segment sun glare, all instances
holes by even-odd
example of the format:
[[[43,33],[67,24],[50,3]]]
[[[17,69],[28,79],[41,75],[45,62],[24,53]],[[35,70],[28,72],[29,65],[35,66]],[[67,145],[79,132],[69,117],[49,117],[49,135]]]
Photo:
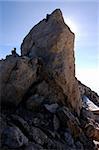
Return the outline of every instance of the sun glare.
[[[65,18],[65,22],[70,28],[73,33],[77,34],[77,25],[70,19],[69,18]]]

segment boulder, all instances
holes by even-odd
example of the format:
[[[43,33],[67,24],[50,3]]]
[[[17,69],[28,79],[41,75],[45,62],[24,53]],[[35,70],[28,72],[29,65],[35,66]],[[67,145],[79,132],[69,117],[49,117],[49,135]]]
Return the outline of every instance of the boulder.
[[[48,150],[53,149],[59,150],[57,149],[62,150],[60,149],[66,150],[64,149],[72,150],[72,148],[68,145],[65,144],[67,143],[61,143],[63,142],[54,139],[51,137],[50,139],[50,135],[46,134],[40,129],[36,127],[32,127],[31,133],[32,133],[34,141],[38,144],[42,146],[44,150],[45,149],[50,149]]]
[[[31,58],[37,57],[41,57],[43,59],[45,66],[46,70],[57,84],[63,91],[67,98],[65,99],[65,103],[68,104],[71,109],[79,114],[80,112],[81,105],[79,89],[78,88],[78,84],[76,80],[75,79],[75,75],[74,48],[74,40],[75,36],[74,33],[72,33],[70,29],[65,23],[63,18],[62,13],[59,9],[56,9],[50,16],[45,19],[42,20],[42,21],[32,28],[28,35],[25,37],[21,46],[21,52],[22,56],[27,56]]]
[[[9,126],[5,128],[2,134],[2,144],[8,146],[10,148],[14,148],[12,149],[17,148],[18,148],[24,145],[27,145],[28,144],[28,140],[26,136],[23,134],[19,128],[14,126],[12,127]]]
[[[8,105],[11,104],[15,106],[17,106],[22,100],[27,91],[32,84],[37,81],[37,76],[38,64],[38,60],[36,59],[31,60],[27,57],[15,57],[11,56],[13,57],[9,57],[1,63],[1,71],[0,75],[1,83],[1,104],[3,103]]]
[[[60,120],[62,125],[66,128],[67,127],[70,129],[71,133],[73,136],[73,137],[77,138],[78,137],[82,134],[82,129],[81,129],[79,120],[71,113],[67,107],[64,106],[58,110],[57,113],[58,116]]]
[[[21,117],[17,115],[11,114],[13,115],[10,115],[8,119],[7,119],[9,124],[12,123],[20,129],[24,134],[25,135],[30,138],[30,128],[27,122],[28,121],[26,121]]]
[[[87,110],[84,108],[83,110],[82,108],[81,115],[81,124],[84,129],[86,135],[90,138],[94,140],[99,141],[99,126],[98,122],[95,121],[95,117],[93,113],[89,110]]]
[[[2,136],[0,142],[1,142],[0,149],[5,150],[23,150],[34,150],[45,149],[52,150],[50,149],[59,150],[97,150],[93,140],[99,140],[99,126],[97,122],[99,113],[95,111],[94,114],[82,106],[82,98],[84,95],[90,99],[95,101],[98,105],[98,97],[95,93],[91,94],[91,90],[81,85],[81,89],[78,88],[78,81],[75,77],[75,72],[74,43],[75,35],[71,31],[69,27],[65,23],[61,11],[57,8],[51,15],[47,15],[45,19],[44,19],[35,26],[32,29],[26,37],[25,37],[21,46],[21,56],[16,54],[16,49],[12,50],[12,55],[6,57],[6,59],[0,61],[0,79],[1,85],[0,89],[1,99],[1,117],[0,119],[1,123],[1,127],[0,132]]]
[[[36,90],[37,94],[44,97],[45,100],[44,101],[45,105],[47,102],[47,104],[58,103],[64,103],[65,101],[65,97],[66,97],[63,92],[63,91],[56,83],[52,78],[46,71],[46,67],[43,67],[43,69],[42,74],[44,75],[42,75],[44,79],[44,80],[37,85]]]
[[[82,143],[85,150],[97,150],[93,141],[93,140],[88,137],[83,133],[82,133],[80,137],[79,135],[79,139],[80,143]]]
[[[10,75],[11,73],[15,68],[17,63],[20,58],[18,57],[13,57],[13,55],[8,56],[5,60],[1,60],[0,63],[0,77],[1,81],[0,79],[1,85],[2,88],[3,84],[9,82]]]
[[[94,124],[90,124],[92,123],[88,124],[85,126],[85,132],[87,136],[93,140],[95,140],[99,142],[99,125],[97,124],[98,125]]]
[[[95,110],[97,111],[92,111],[93,115],[94,113],[95,121],[99,123],[99,110]]]
[[[6,120],[5,116],[1,115],[3,116],[0,115],[0,150],[2,145],[1,138],[2,133],[7,126]]]
[[[36,127],[33,127],[32,125],[31,131],[33,138],[34,141],[38,144],[39,144],[45,148],[49,148],[47,147],[52,148],[50,147],[55,148],[55,144],[54,143],[47,135],[48,134],[46,134],[40,129]]]

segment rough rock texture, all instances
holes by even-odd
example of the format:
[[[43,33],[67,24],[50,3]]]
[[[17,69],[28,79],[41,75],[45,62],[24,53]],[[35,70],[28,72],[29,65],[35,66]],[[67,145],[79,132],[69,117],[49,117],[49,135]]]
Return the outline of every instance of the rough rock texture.
[[[5,128],[5,129],[2,134],[2,143],[10,148],[18,148],[24,145],[27,145],[28,141],[28,140],[24,135],[19,128],[14,126],[15,127],[9,127]]]
[[[81,122],[83,129],[84,129],[87,136],[94,140],[99,141],[99,122],[97,122],[97,120],[95,118],[94,114],[88,110],[87,110],[83,108],[81,114],[82,118],[81,116]]]
[[[74,34],[70,31],[69,27],[65,24],[60,10],[55,10],[51,15],[47,15],[47,18],[43,20],[33,28],[25,38],[21,46],[22,56],[17,55],[15,49],[12,51],[12,55],[6,57],[6,59],[0,61],[0,76],[1,110],[0,119],[1,125],[0,132],[1,136],[0,141],[0,149],[5,150],[47,150],[98,150],[98,144],[94,144],[93,140],[99,141],[99,131],[98,118],[93,114],[97,113],[86,109],[82,104],[82,99],[83,95],[90,97],[92,90],[88,93],[79,82],[80,89],[84,91],[79,90],[78,83],[75,77],[74,52]],[[96,103],[98,104],[98,95],[95,94],[96,96],[91,99],[94,103],[94,98]]]
[[[86,135],[91,138],[97,141],[99,141],[99,125],[97,124],[98,125],[94,124],[88,124],[86,128],[85,127],[86,133]]]
[[[93,115],[94,114],[95,119],[99,124],[99,110],[97,111],[92,111]]]
[[[67,97],[67,99],[65,100],[70,107],[72,107],[75,111],[79,113],[80,107],[81,109],[80,96],[77,83],[75,79],[74,50],[74,40],[75,36],[74,35],[70,30],[68,26],[64,23],[64,19],[63,19],[61,11],[58,9],[57,9],[47,18],[43,20],[38,24],[32,28],[32,29],[29,33],[25,38],[21,46],[21,52],[23,57],[25,55],[33,58],[34,57],[40,57],[42,58],[47,69],[47,73],[48,71],[57,84],[57,86],[61,87],[63,91],[63,92]]]
[[[36,59],[30,60],[30,58],[26,57],[17,57],[11,56],[9,57],[1,63],[0,68],[1,74],[0,72],[1,86],[1,97],[2,101],[0,102],[4,103],[16,105],[16,106],[22,101],[23,97],[31,85],[37,81],[37,76],[38,64],[38,60]]]
[[[80,124],[77,118],[73,116],[71,112],[70,112],[68,108],[64,107],[61,108],[57,111],[59,112],[57,112],[62,124],[64,125],[62,126],[67,126],[71,131],[72,135],[75,137],[79,137],[81,135],[82,131],[80,127]]]
[[[98,94],[90,89],[90,88],[83,84],[79,81],[78,80],[79,85],[78,83],[79,87],[79,89],[81,94],[82,95],[80,96],[85,95],[95,104],[99,107],[99,98]]]

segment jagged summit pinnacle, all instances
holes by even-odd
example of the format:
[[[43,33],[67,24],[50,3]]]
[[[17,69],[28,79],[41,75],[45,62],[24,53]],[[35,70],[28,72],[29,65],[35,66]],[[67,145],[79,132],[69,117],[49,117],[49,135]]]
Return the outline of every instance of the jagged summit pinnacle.
[[[58,8],[56,9],[51,13],[54,14],[58,14],[62,15],[62,13],[61,9]]]
[[[67,27],[71,33],[76,34],[72,32],[70,28],[67,24],[64,19],[64,17],[62,13],[61,9],[57,8],[59,9],[55,9],[49,16],[51,16],[49,18],[51,19],[52,17],[55,21],[56,19],[58,23],[59,22],[63,24],[64,25],[66,26],[64,27]]]
[[[55,19],[58,20],[59,20],[63,21],[63,17],[62,12],[60,9],[55,9],[51,14],[50,16]]]
[[[46,19],[44,19],[31,29],[31,30],[26,37],[25,37],[21,46],[21,52],[22,56],[27,56],[31,58],[35,58],[39,57],[42,58],[47,69],[56,81],[60,87],[61,87],[65,94],[69,93],[67,98],[68,103],[71,103],[71,107],[73,107],[73,109],[79,113],[80,107],[81,109],[81,104],[79,100],[80,95],[77,86],[75,79],[75,72],[74,53],[74,35],[66,25],[63,18],[62,13],[60,9],[57,9],[49,15],[47,13]]]

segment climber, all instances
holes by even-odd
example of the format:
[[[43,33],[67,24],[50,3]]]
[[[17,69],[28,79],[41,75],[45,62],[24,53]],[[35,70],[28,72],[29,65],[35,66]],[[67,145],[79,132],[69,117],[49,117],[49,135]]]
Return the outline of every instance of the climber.
[[[14,48],[11,52],[13,53],[11,54],[15,57],[19,55],[16,53],[16,48]]]
[[[50,15],[48,13],[46,16],[46,23],[49,19]]]

